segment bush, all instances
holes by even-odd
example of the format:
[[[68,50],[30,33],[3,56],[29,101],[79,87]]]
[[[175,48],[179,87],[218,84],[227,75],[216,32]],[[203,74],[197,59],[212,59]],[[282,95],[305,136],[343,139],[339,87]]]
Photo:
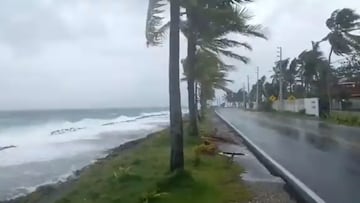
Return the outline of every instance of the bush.
[[[200,156],[203,155],[212,155],[210,156],[216,155],[217,149],[216,145],[206,140],[205,140],[203,144],[198,145],[194,147],[193,152],[194,150],[194,157],[193,164],[195,167],[199,165],[201,161],[201,160]]]
[[[215,144],[211,143],[205,143],[207,144],[202,144],[195,147],[194,150],[195,156],[204,155],[215,155],[217,151],[217,148]]]
[[[306,114],[306,110],[305,109],[301,109],[298,113],[304,115]]]
[[[132,180],[139,180],[143,179],[139,176],[135,174],[131,171],[131,167],[119,167],[118,169],[113,172],[113,178],[118,182],[120,182]]]
[[[250,109],[253,109],[254,107],[254,105],[251,101],[249,104]]]
[[[270,101],[267,101],[259,103],[259,105],[258,110],[261,111],[269,112],[273,111],[272,104]]]
[[[347,110],[351,108],[352,106],[352,102],[350,101],[343,101],[341,102],[342,110]]]
[[[320,98],[319,101],[319,113],[321,118],[328,118],[329,116],[330,111],[329,110],[330,105],[329,107],[329,105],[328,98]]]

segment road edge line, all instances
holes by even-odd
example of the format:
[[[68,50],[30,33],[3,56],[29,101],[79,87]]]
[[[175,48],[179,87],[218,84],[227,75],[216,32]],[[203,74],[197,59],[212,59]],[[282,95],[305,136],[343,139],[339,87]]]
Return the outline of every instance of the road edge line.
[[[302,198],[309,203],[325,203],[325,201],[290,172],[277,162],[273,159],[265,152],[256,145],[231,123],[226,120],[216,109],[215,111],[216,115],[236,132],[244,141],[244,143],[249,149],[259,160],[262,163],[273,171],[288,183],[291,188]]]

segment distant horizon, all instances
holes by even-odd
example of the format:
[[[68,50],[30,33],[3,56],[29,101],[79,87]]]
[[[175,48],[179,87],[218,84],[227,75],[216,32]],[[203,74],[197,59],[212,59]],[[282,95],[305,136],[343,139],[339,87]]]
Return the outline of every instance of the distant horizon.
[[[148,109],[155,108],[153,109],[169,108],[169,106],[146,106],[142,107],[141,106],[137,107],[103,107],[85,108],[46,108],[42,109],[38,108],[28,109],[0,109],[0,112],[13,112],[20,111],[18,112],[25,111],[65,111],[84,110],[102,110],[121,109]],[[189,107],[187,106],[182,106],[182,109],[186,109]]]

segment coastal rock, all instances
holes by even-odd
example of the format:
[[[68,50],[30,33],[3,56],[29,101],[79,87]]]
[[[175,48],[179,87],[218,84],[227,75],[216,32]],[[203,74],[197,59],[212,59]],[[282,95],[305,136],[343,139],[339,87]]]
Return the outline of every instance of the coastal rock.
[[[53,135],[57,135],[64,134],[70,132],[74,132],[85,128],[68,128],[66,129],[62,129],[53,131],[49,134]]]

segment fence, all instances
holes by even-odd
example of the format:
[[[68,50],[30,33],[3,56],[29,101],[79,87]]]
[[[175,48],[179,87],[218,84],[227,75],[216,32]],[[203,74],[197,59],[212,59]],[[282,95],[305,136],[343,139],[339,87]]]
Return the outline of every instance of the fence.
[[[288,100],[284,100],[282,106],[281,104],[278,100],[274,102],[273,103],[272,105],[273,109],[279,111],[279,110],[293,112],[298,112],[305,111],[305,114],[309,115],[313,115],[319,117],[319,99],[317,98],[305,98],[303,99],[298,99],[290,101]],[[280,107],[283,106],[283,108]]]

